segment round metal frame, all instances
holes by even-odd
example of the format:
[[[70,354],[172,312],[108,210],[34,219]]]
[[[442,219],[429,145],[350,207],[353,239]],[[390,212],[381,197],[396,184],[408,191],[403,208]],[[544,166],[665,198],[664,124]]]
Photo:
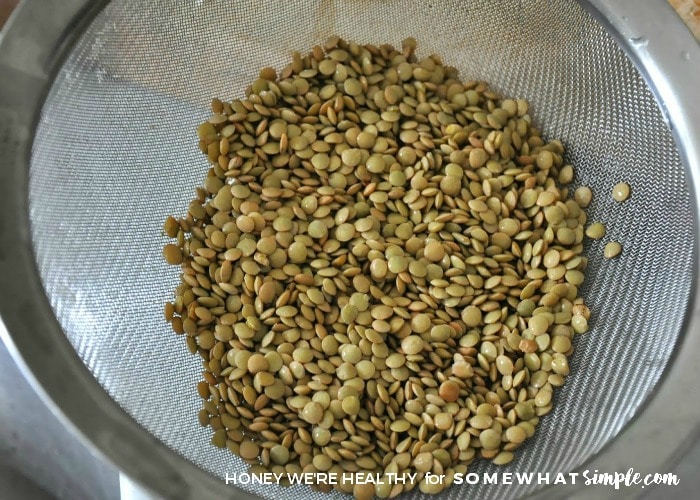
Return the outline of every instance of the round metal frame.
[[[106,0],[64,0],[60,3],[27,0],[16,10],[0,36],[0,214],[0,313],[9,333],[2,337],[19,366],[43,399],[76,436],[153,494],[174,499],[226,498],[255,498],[242,490],[228,486],[171,451],[139,425],[112,400],[86,368],[62,332],[42,288],[32,249],[27,198],[29,166],[33,135],[44,99],[58,68],[83,27],[105,6]],[[659,103],[676,140],[687,171],[694,207],[700,206],[700,110],[697,104],[697,91],[700,87],[700,46],[666,1],[640,2],[633,0],[580,0],[581,5],[595,17],[620,44],[644,76]],[[700,372],[700,297],[694,292],[687,308],[682,344],[652,397],[614,441],[580,469],[622,472],[633,466],[637,472],[666,472],[687,451],[700,433],[700,400],[694,396]],[[551,487],[537,493],[536,498],[586,498],[586,489],[579,481],[576,486]],[[611,494],[620,499],[621,491],[601,490],[600,497]],[[693,280],[697,284],[698,268],[695,264]],[[633,495],[632,489],[622,496]]]

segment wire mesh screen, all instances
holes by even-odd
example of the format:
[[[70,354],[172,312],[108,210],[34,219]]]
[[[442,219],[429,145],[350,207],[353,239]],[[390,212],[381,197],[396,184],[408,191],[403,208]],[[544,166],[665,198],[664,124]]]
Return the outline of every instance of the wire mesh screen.
[[[614,260],[603,260],[603,240],[588,245],[590,261],[584,295],[593,312],[590,332],[576,339],[571,375],[556,393],[554,411],[543,419],[534,438],[525,443],[507,471],[571,471],[597,452],[630,420],[657,383],[679,337],[691,285],[693,242],[691,203],[677,149],[651,92],[619,47],[576,2],[565,0],[514,1],[456,0],[426,2],[393,0],[247,1],[204,0],[172,1],[114,0],[88,27],[59,71],[44,105],[34,142],[30,173],[29,206],[36,257],[47,295],[69,341],[102,386],[137,422],[182,456],[216,476],[248,470],[241,460],[210,445],[211,431],[198,426],[200,359],[187,353],[183,339],[172,333],[161,311],[178,281],[178,270],[168,267],[161,258],[163,221],[168,214],[183,214],[209,166],[197,148],[196,125],[207,118],[209,100],[238,98],[263,66],[286,66],[294,48],[304,52],[334,34],[360,43],[397,44],[410,35],[419,40],[418,55],[441,54],[445,63],[459,68],[462,79],[484,79],[506,95],[529,99],[534,119],[546,137],[561,139],[577,172],[576,183],[590,185],[595,194],[588,219],[606,221],[610,238],[623,242],[623,256]],[[534,491],[538,486],[482,485],[451,487],[441,497],[513,498]],[[613,185],[623,180],[632,185],[633,197],[620,205],[609,196]],[[276,485],[250,490],[268,498],[291,493]],[[476,462],[469,471],[496,471],[494,466]],[[297,493],[311,499],[325,495],[300,488]]]

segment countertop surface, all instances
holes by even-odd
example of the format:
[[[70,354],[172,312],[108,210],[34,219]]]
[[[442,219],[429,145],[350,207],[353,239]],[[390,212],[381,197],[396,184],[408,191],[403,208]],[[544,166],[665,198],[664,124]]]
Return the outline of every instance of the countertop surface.
[[[13,361],[6,347],[0,341],[0,498],[10,500],[20,499],[101,500],[119,500],[119,477],[116,470],[86,448],[51,412],[35,393]],[[696,445],[674,469],[681,483],[672,489],[653,489],[644,493],[643,498],[695,498],[700,487],[700,446]],[[700,0],[669,0],[696,38],[700,39]],[[0,27],[4,23],[19,0],[0,0]]]
[[[689,28],[694,34],[696,38],[700,40],[700,0],[669,0],[669,2],[679,14]]]

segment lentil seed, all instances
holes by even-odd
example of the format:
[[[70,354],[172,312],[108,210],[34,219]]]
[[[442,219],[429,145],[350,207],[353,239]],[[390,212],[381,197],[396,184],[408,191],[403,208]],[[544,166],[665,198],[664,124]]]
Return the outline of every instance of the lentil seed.
[[[406,40],[402,50],[357,45],[334,38],[305,57],[295,52],[290,66],[278,74],[272,67],[263,69],[244,100],[212,101],[213,116],[197,129],[199,142],[213,164],[185,220],[168,217],[163,230],[178,243],[163,246],[165,262],[182,266],[182,283],[164,314],[176,332],[186,334],[188,348],[208,359],[199,392],[205,401],[197,418],[215,431],[212,442],[272,470],[370,470],[447,473],[448,478],[478,454],[502,465],[514,460],[512,451],[534,433],[539,417],[551,411],[552,387],[563,385],[572,351],[571,336],[587,331],[590,311],[577,297],[587,259],[581,255],[583,236],[603,238],[596,223],[583,230],[592,193],[589,187],[578,187],[571,200],[557,185],[574,181],[574,166],[562,164],[563,149],[559,141],[546,142],[530,124],[526,100],[502,99],[481,84],[462,84],[434,57],[415,61],[415,40]],[[404,487],[386,483],[343,487],[361,498],[398,496]],[[621,202],[629,197],[629,186],[622,183],[614,187],[613,198]],[[419,482],[420,491],[436,494],[446,486]],[[621,245],[611,241],[605,248],[605,257],[619,255]]]
[[[629,197],[630,193],[630,186],[626,183],[622,182],[617,184],[613,187],[612,194],[613,199],[618,202],[622,202],[626,201]]]
[[[622,251],[622,245],[618,242],[612,241],[607,243],[604,249],[604,254],[605,258],[610,259],[617,257]]]
[[[600,239],[604,237],[606,233],[606,229],[604,225],[599,222],[595,222],[588,227],[585,232],[586,236],[592,239]]]
[[[581,208],[585,208],[589,206],[591,202],[592,198],[592,192],[590,188],[586,186],[583,186],[576,189],[575,194],[575,200]]]

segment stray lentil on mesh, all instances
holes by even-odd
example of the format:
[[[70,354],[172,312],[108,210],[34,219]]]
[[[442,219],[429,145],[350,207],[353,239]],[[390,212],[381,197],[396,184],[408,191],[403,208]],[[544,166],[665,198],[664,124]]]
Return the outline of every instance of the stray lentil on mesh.
[[[618,202],[624,202],[629,198],[630,194],[630,186],[626,183],[622,182],[617,184],[613,187],[612,194],[613,199]]]
[[[504,98],[480,81],[464,82],[435,55],[418,59],[413,38],[405,40],[400,51],[390,46],[359,45],[333,37],[307,55],[296,54],[281,72],[265,67],[242,98],[227,102],[212,100],[212,116],[198,127],[199,147],[212,164],[184,219],[167,218],[164,233],[177,241],[163,247],[165,261],[182,267],[181,282],[165,311],[166,318],[203,362],[203,380],[196,386],[204,404],[198,420],[214,430],[212,443],[244,458],[256,472],[418,472],[416,484],[388,484],[385,474],[378,485],[339,484],[336,488],[359,498],[392,498],[416,486],[425,493],[438,493],[451,483],[428,484],[425,473],[462,474],[477,457],[502,465],[511,462],[518,447],[533,435],[541,417],[551,412],[553,389],[565,383],[574,335],[587,332],[590,312],[578,294],[588,259],[582,255],[586,212],[592,193],[586,186],[570,193],[575,168],[563,162],[563,146],[558,140],[545,141],[532,125],[526,100]]]
[[[595,240],[600,239],[604,237],[606,233],[606,229],[605,225],[599,222],[595,222],[588,227],[585,232],[586,236],[590,238]]]
[[[612,242],[607,243],[604,249],[604,255],[607,259],[611,259],[616,257],[622,252],[622,247],[620,243],[615,241],[610,241]]]

